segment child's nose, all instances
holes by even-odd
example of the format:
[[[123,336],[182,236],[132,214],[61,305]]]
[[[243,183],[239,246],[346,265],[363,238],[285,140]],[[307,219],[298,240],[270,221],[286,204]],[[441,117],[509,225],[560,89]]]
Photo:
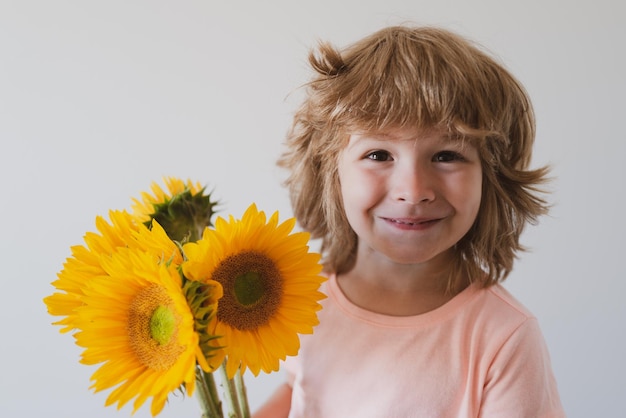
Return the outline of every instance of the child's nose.
[[[394,199],[413,204],[430,201],[434,200],[436,196],[434,178],[427,168],[419,165],[409,165],[398,169],[393,179],[393,191]]]

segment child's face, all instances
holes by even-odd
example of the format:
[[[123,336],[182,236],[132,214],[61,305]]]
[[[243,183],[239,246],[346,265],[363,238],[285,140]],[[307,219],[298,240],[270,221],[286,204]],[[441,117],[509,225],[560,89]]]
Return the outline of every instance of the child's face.
[[[469,143],[450,139],[444,133],[436,131],[419,132],[399,129],[380,134],[359,133],[351,135],[348,144],[339,157],[339,176],[346,215],[351,226],[357,235],[359,256],[382,255],[392,261],[403,264],[423,263],[445,255],[468,231],[476,219],[481,200],[482,184],[482,172],[480,159],[477,149]]]

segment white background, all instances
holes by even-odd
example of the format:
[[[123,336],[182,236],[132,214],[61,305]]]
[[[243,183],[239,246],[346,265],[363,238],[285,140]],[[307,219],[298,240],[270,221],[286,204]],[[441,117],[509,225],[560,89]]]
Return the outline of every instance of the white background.
[[[203,1],[125,0],[92,1],[0,0],[0,220],[1,224],[0,353],[0,417],[129,417],[131,409],[104,408],[106,393],[91,394],[88,379],[95,369],[78,364],[79,351],[70,336],[59,334],[41,299],[53,292],[51,284],[73,245],[81,244],[84,232],[94,230],[94,218],[112,209],[129,208],[131,199],[167,174],[206,183],[222,203],[222,213],[239,216],[252,201],[268,213],[279,209],[283,219],[291,215],[285,190],[279,185],[283,175],[274,165],[300,93],[294,91],[308,79],[307,52],[320,39],[343,46],[383,26],[405,22],[441,25],[474,39],[490,50],[524,83],[535,103],[538,125],[535,165],[553,163],[553,213],[523,235],[523,242],[534,250],[523,255],[505,285],[538,316],[550,350],[562,400],[569,417],[625,417],[626,331],[624,218],[626,77],[624,5],[618,0],[577,1],[426,0]],[[247,379],[252,406],[256,407],[282,378],[280,373]],[[197,400],[173,397],[161,417],[199,417]],[[134,417],[149,417],[149,407],[144,407]]]

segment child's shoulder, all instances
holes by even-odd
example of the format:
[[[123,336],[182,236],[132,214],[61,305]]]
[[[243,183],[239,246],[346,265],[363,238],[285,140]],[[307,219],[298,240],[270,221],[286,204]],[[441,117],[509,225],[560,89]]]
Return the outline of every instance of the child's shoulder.
[[[460,315],[469,320],[468,325],[477,329],[488,330],[497,334],[501,334],[505,339],[513,333],[524,330],[528,331],[535,330],[538,326],[536,318],[528,308],[499,283],[486,288],[477,287],[471,300],[465,307],[464,313]]]
[[[485,294],[485,297],[492,301],[492,302],[500,311],[507,312],[512,315],[516,315],[526,319],[535,318],[531,311],[505,288],[500,284],[495,284],[483,290]]]

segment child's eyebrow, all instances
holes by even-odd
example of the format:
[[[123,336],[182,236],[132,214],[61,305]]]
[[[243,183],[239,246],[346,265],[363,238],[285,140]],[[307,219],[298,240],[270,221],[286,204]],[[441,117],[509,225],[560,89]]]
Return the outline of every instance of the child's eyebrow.
[[[419,140],[425,138],[423,137],[436,138],[445,143],[455,144],[464,143],[468,139],[453,133],[444,132],[439,134],[435,134],[427,132],[417,133],[408,135],[393,133],[395,132],[364,132],[359,134],[360,138],[378,141],[395,140]]]
[[[381,140],[396,139],[398,138],[394,135],[389,133],[381,132],[355,132],[355,136],[356,134],[360,139]]]

